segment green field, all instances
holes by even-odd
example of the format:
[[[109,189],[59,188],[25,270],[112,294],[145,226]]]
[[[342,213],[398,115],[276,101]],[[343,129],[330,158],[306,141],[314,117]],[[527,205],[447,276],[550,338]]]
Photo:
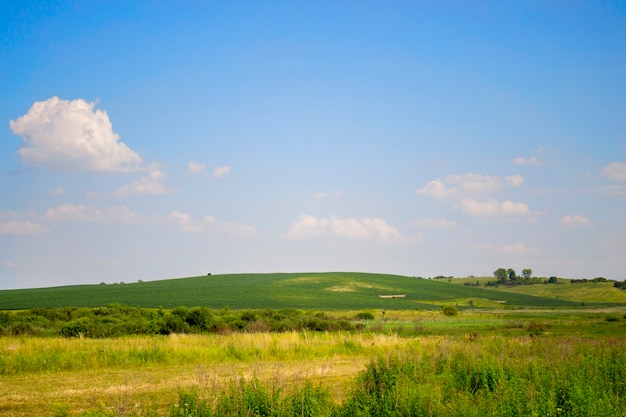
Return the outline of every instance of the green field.
[[[235,274],[204,276],[145,282],[70,286],[49,288],[0,291],[0,310],[73,306],[80,307],[96,307],[116,303],[133,306],[173,308],[179,306],[204,306],[218,309],[227,306],[232,309],[287,308],[333,310],[357,310],[368,308],[397,310],[420,309],[439,309],[442,303],[456,303],[462,305],[472,299],[473,306],[497,307],[572,307],[580,304],[580,300],[563,297],[546,296],[451,284],[445,281],[423,279],[393,275],[358,273],[285,273],[281,274]],[[594,298],[588,305],[608,305],[614,303],[613,299],[601,300]],[[381,298],[381,295],[404,295],[402,298]]]
[[[347,416],[626,416],[626,293],[607,282],[575,284],[568,283],[489,287],[463,285],[466,281],[423,279],[392,275],[353,273],[297,273],[221,275],[143,282],[0,291],[0,415],[22,417],[34,415],[56,417]]]

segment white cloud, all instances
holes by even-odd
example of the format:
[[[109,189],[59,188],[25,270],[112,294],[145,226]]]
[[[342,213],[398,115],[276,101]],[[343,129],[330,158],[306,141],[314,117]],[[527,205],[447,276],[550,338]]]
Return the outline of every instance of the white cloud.
[[[25,164],[40,168],[63,171],[123,171],[136,170],[142,162],[140,156],[119,140],[119,135],[113,132],[111,123],[105,110],[94,109],[96,102],[89,103],[82,99],[69,101],[53,97],[48,100],[34,103],[27,113],[16,120],[9,121],[12,132],[23,138],[23,146],[17,151]]]
[[[137,180],[122,186],[115,192],[115,197],[125,197],[144,194],[151,195],[158,195],[171,193],[175,191],[174,189],[166,186],[162,181],[167,177],[160,169],[152,169],[146,176],[142,177]]]
[[[18,235],[23,236],[34,235],[38,235],[49,232],[49,228],[46,226],[41,224],[28,221],[20,220],[10,220],[5,222],[0,223],[0,235]]]
[[[11,261],[8,260],[3,262],[3,265],[8,268],[15,268],[19,265],[15,262]]]
[[[469,173],[462,175],[448,175],[443,180],[439,179],[431,181],[421,188],[417,190],[417,194],[437,198],[453,198],[467,196],[481,195],[500,190],[502,187],[502,180],[497,177],[486,175]]]
[[[481,202],[471,198],[463,198],[460,203],[461,210],[466,214],[473,216],[486,216],[509,215],[529,215],[530,211],[528,207],[525,203],[517,203],[507,200],[503,202],[499,202],[493,199],[489,199]]]
[[[504,245],[500,248],[500,252],[507,255],[523,255],[536,254],[539,252],[537,248],[530,248],[521,243],[510,244]]]
[[[607,179],[622,181],[626,181],[626,163],[616,162],[612,162],[602,169],[602,173]]]
[[[507,200],[501,203],[501,213],[505,215],[529,215],[530,213],[529,209],[527,204],[523,203],[517,203]]]
[[[522,157],[518,157],[513,160],[514,164],[523,165],[529,165],[533,166],[540,165],[541,162],[535,157],[527,158]]]
[[[175,211],[169,215],[169,220],[179,227],[182,232],[193,234],[207,233],[214,236],[223,236],[237,238],[244,238],[257,236],[259,233],[257,228],[253,226],[234,222],[218,222],[212,215],[206,215],[199,221],[194,220],[189,214]]]
[[[175,211],[170,214],[170,219],[179,226],[182,231],[186,233],[193,233],[191,234],[201,233],[205,230],[204,227],[203,222],[194,222],[189,214]]]
[[[289,229],[283,236],[287,239],[297,240],[321,238],[373,239],[384,243],[399,242],[403,242],[407,240],[397,229],[389,225],[385,220],[378,218],[364,218],[360,219],[348,218],[338,218],[334,216],[327,218],[318,218],[307,214],[303,214],[293,223]]]
[[[411,226],[424,228],[435,229],[449,229],[457,227],[457,223],[456,221],[444,219],[444,218],[435,217],[433,218],[426,218],[418,220],[411,221]]]
[[[448,189],[442,181],[437,179],[430,182],[423,187],[416,191],[418,195],[422,195],[437,198],[445,198],[454,197],[456,194],[456,189]]]
[[[561,220],[561,224],[572,227],[579,226],[586,226],[590,224],[590,220],[586,217],[581,215],[575,214],[573,215],[568,215],[564,216]]]
[[[335,190],[332,194],[327,193],[322,191],[318,192],[313,195],[313,198],[317,199],[321,199],[326,198],[330,196],[341,197],[342,194],[341,193],[339,190]]]
[[[466,214],[474,216],[497,216],[500,212],[500,204],[498,201],[491,199],[484,202],[478,202],[477,200],[470,198],[465,198],[460,201],[462,211]]]
[[[520,187],[523,183],[523,177],[520,175],[513,175],[505,177],[505,180],[508,186],[513,187]]]
[[[192,161],[188,161],[188,173],[189,173],[193,175],[197,175],[201,173],[206,169],[206,165],[204,164]]]
[[[450,175],[446,177],[444,181],[450,184],[454,184],[458,186],[460,191],[471,195],[487,193],[500,190],[502,187],[502,181],[498,178],[493,176],[469,173],[462,175]]]
[[[49,194],[57,196],[61,195],[64,195],[65,193],[64,187],[60,186],[58,187]]]
[[[90,222],[108,224],[120,223],[123,224],[148,224],[152,219],[142,216],[132,211],[125,206],[101,208],[93,206],[67,204],[63,204],[53,208],[48,209],[45,214],[46,221],[65,222]]]
[[[221,166],[223,167],[218,167],[213,170],[212,174],[213,178],[219,178],[229,173],[231,169],[229,166]]]

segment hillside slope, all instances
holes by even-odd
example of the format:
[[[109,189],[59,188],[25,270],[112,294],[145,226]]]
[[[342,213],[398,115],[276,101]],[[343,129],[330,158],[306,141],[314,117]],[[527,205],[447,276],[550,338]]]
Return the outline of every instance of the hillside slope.
[[[389,309],[439,308],[441,302],[472,298],[495,301],[512,306],[551,307],[576,305],[569,301],[450,284],[445,282],[393,275],[358,273],[331,272],[325,273],[229,274],[183,278],[127,284],[88,285],[33,289],[0,291],[0,309],[22,309],[38,307],[94,307],[117,303],[135,306],[173,308],[177,306],[205,306],[219,309],[227,306],[232,309],[290,308],[335,310],[376,308]],[[403,297],[381,298],[386,295],[394,295]]]

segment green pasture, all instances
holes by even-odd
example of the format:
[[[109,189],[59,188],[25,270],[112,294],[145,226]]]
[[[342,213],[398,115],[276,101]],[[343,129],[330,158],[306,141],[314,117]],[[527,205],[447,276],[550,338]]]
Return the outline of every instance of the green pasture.
[[[275,274],[236,274],[216,275],[143,282],[71,286],[47,288],[0,291],[0,310],[15,309],[67,307],[96,307],[116,303],[132,306],[173,308],[179,306],[204,306],[217,309],[227,307],[234,309],[286,308],[334,310],[386,309],[390,310],[439,309],[443,303],[461,300],[476,300],[474,307],[571,307],[581,304],[564,298],[545,297],[509,291],[451,284],[446,281],[422,279],[404,276],[362,273],[279,273]],[[380,298],[391,295],[400,296],[393,298]]]

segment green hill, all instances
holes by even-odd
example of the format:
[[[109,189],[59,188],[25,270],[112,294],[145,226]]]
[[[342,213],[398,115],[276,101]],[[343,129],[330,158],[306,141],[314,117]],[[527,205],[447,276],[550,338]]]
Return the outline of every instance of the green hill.
[[[446,282],[393,275],[361,273],[277,273],[273,274],[235,274],[204,276],[125,284],[110,284],[70,286],[47,288],[0,291],[0,309],[16,309],[64,307],[96,307],[116,303],[133,306],[173,308],[177,306],[204,306],[217,309],[227,306],[232,309],[293,308],[301,309],[356,310],[372,308],[393,309],[440,308],[441,303],[472,299],[476,301],[475,305],[481,305],[481,300],[506,306],[557,307],[579,305],[571,301],[465,286],[454,285]]]

